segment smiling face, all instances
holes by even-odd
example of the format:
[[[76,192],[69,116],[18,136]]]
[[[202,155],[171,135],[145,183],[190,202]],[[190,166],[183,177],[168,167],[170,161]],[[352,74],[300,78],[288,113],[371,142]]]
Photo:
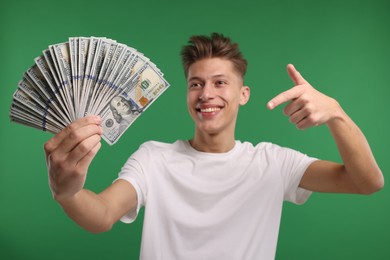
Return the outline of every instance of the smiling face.
[[[243,79],[235,69],[231,61],[220,58],[206,58],[193,63],[189,68],[187,80],[188,89],[187,90],[187,104],[189,112],[196,125],[196,134],[208,134],[206,135],[226,134],[234,136],[234,132],[239,106],[246,104],[249,98],[249,88],[243,85]]]

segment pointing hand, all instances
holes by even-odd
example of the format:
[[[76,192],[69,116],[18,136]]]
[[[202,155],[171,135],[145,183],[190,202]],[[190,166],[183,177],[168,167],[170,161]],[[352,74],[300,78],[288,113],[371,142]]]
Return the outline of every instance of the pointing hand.
[[[301,75],[291,63],[287,67],[287,71],[289,76],[296,85],[290,89],[279,94],[269,101],[267,104],[268,109],[272,110],[276,107],[284,103],[289,102],[284,108],[283,111],[286,116],[288,116],[291,123],[295,124],[298,129],[306,129],[310,127],[325,124],[337,116],[338,113],[341,109],[337,101],[332,98],[325,95],[313,88]]]

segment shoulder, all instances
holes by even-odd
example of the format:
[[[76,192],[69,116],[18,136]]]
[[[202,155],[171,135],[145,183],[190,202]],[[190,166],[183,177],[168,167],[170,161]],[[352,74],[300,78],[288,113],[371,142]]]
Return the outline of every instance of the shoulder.
[[[305,156],[307,155],[301,152],[291,148],[282,146],[271,142],[262,142],[255,144],[248,142],[239,142],[240,147],[239,151],[244,154],[251,154],[256,157],[267,160],[276,161],[282,161],[287,159],[291,159],[297,157]]]

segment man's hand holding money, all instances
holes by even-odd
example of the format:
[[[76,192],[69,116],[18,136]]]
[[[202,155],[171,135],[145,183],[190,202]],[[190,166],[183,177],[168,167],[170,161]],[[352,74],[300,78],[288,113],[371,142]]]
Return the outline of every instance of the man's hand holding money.
[[[101,146],[100,140],[103,132],[100,126],[101,122],[100,117],[94,116],[89,116],[77,120],[64,129],[48,141],[44,146],[49,177],[49,184],[54,198],[58,201],[72,197],[83,188],[86,178],[89,165],[97,153]]]

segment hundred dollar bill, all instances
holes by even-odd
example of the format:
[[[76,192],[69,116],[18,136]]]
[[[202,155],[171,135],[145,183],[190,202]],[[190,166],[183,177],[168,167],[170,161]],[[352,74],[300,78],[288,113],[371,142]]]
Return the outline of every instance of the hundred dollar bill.
[[[18,84],[19,90],[21,90],[29,97],[24,99],[29,101],[30,102],[34,102],[42,108],[43,110],[41,111],[43,116],[48,115],[49,115],[53,118],[50,120],[58,126],[63,128],[67,126],[65,124],[63,119],[58,115],[58,111],[54,110],[52,105],[53,105],[51,100],[49,99],[42,98],[37,92],[33,85],[29,83],[29,81],[24,77],[20,80]],[[28,104],[25,105],[28,106]],[[15,93],[14,96],[15,98]]]
[[[61,105],[62,105],[62,110],[66,115],[66,120],[70,122],[71,122],[71,116],[69,111],[68,110],[66,94],[64,90],[63,86],[61,83],[61,77],[59,73],[58,66],[54,57],[53,58],[54,54],[53,48],[47,48],[49,49],[43,51],[43,55],[48,66],[48,70],[46,70],[51,72],[47,73],[42,71],[46,79],[46,76],[51,75],[51,78],[54,79],[55,85],[55,92],[54,92],[57,97],[56,97]],[[49,80],[48,82],[49,86],[51,83]]]
[[[102,119],[103,137],[104,140],[112,146],[126,130],[147,108],[155,100],[169,87],[169,83],[165,80],[154,66],[148,63],[147,63],[138,72],[127,85],[119,95],[113,97],[100,114]]]
[[[29,111],[26,111],[22,103],[19,103],[20,107],[18,107],[18,101],[14,101],[16,102],[11,105],[12,111],[10,115],[11,121],[14,122],[41,130],[46,131],[53,133],[56,133],[57,129],[51,129],[50,126],[43,129],[40,125],[39,121],[33,116],[29,115]]]
[[[92,114],[96,114],[96,112],[97,108],[101,102],[102,99],[106,96],[109,91],[109,87],[110,83],[109,81],[114,72],[118,66],[120,62],[119,61],[123,58],[125,51],[125,45],[119,44],[113,44],[114,49],[112,53],[111,52],[111,47],[108,54],[105,59],[104,63],[105,63],[103,66],[105,71],[103,76],[99,76],[98,83],[99,95],[97,95],[92,106],[90,110]]]
[[[120,88],[126,81],[133,76],[135,72],[139,70],[148,60],[149,59],[144,56],[139,54],[136,54],[134,58],[129,61],[124,67],[121,74],[118,76],[117,80],[114,81],[114,85],[115,85]]]
[[[66,115],[66,111],[63,111],[64,106],[65,107],[64,103],[64,99],[63,99],[57,86],[46,59],[45,59],[44,55],[42,55],[34,59],[36,64],[39,69],[40,72],[43,76],[46,81],[46,84],[50,87],[51,91],[52,92],[48,93],[49,98],[48,99],[44,97],[43,96],[43,101],[52,107],[55,112],[62,118],[64,122],[70,122],[70,119],[68,115]],[[45,50],[44,52],[48,51],[49,50]]]
[[[93,62],[95,58],[96,48],[97,50],[100,40],[100,39],[95,37],[91,37],[89,41],[89,45],[88,49],[87,58],[83,75],[83,81],[81,90],[81,94],[80,101],[81,99],[80,109],[83,117],[84,116],[86,115],[87,106],[87,102],[91,94],[90,89],[90,84],[92,75],[91,74],[93,63]]]
[[[89,45],[89,38],[85,37],[78,37],[78,46],[76,47],[78,51],[76,52],[78,53],[77,62],[76,74],[72,76],[76,79],[75,85],[76,84],[77,93],[76,91],[75,94],[75,100],[77,100],[77,106],[76,117],[80,119],[83,115],[82,105],[82,97],[83,89],[82,89],[85,72],[86,64],[88,55]]]
[[[102,92],[100,90],[99,80],[99,76],[103,77],[104,73],[107,68],[108,63],[103,63],[108,59],[106,59],[109,54],[111,45],[114,43],[113,41],[108,39],[106,40],[102,39],[104,40],[100,40],[96,51],[94,60],[91,71],[90,88],[90,94],[88,97],[86,110],[86,114],[93,114],[92,108],[97,95],[102,95]],[[107,58],[110,59],[110,57]]]
[[[69,113],[71,121],[74,121],[76,118],[75,114],[73,94],[72,85],[72,80],[70,60],[69,49],[69,42],[64,42],[66,43],[62,43],[49,46],[49,48],[54,52],[53,60],[55,60],[55,64],[57,64],[58,72],[62,80],[61,79],[60,85],[64,91],[64,95],[66,99],[66,103],[65,104]]]
[[[29,118],[27,117],[30,116],[30,122],[35,122],[36,127],[46,131],[60,130],[61,128],[54,125],[52,122],[56,122],[55,121],[52,116],[47,114],[47,111],[36,102],[28,95],[22,90],[18,89],[13,95],[14,103],[17,106],[13,109],[10,110],[12,114],[15,110],[18,111],[17,107],[19,102],[23,104],[25,118]],[[60,131],[55,131],[58,132]]]
[[[78,70],[78,44],[79,38],[77,37],[70,37],[69,40],[69,52],[70,58],[71,76],[72,88],[71,86],[72,92],[73,101],[74,109],[74,115],[76,119],[77,117],[77,112],[79,108],[79,102],[78,91],[79,93],[78,84],[77,74]]]
[[[150,60],[141,54],[136,52],[134,49],[128,48],[127,52],[131,54],[123,65],[119,68],[120,70],[115,78],[112,79],[112,84],[110,81],[110,89],[104,95],[99,107],[97,109],[99,112],[102,108],[102,104],[104,105],[112,99],[116,95],[121,92],[123,87],[136,73],[138,71]]]
[[[115,82],[119,80],[122,76],[128,67],[131,66],[131,63],[134,58],[136,54],[134,49],[125,46],[125,48],[120,48],[121,53],[118,57],[115,65],[112,69],[110,75],[102,82],[101,91],[102,93],[96,101],[93,110],[96,111],[100,111],[107,103],[113,95],[118,94],[119,90]],[[116,56],[114,54],[114,59]]]
[[[36,93],[40,95],[42,99],[47,105],[51,107],[55,110],[59,112],[59,113],[63,118],[66,123],[70,123],[71,121],[69,115],[70,114],[66,114],[62,113],[63,109],[58,105],[57,100],[50,88],[50,87],[45,79],[45,78],[41,71],[35,63],[34,65],[27,70],[24,75],[24,78],[28,81],[30,86],[34,89]]]
[[[13,96],[10,111],[10,117],[11,121],[54,133],[58,132],[78,118],[91,114],[100,115],[104,120],[104,133],[103,137],[110,145],[114,144],[129,126],[156,100],[158,96],[170,86],[163,77],[163,73],[144,54],[133,48],[104,37],[70,37],[67,42],[50,45],[42,54],[34,59],[35,63],[24,73],[22,78],[18,83],[18,88]]]
[[[63,110],[67,112],[66,113],[71,123],[72,121],[72,115],[70,109],[70,99],[68,94],[67,89],[64,85],[65,80],[60,70],[59,64],[56,55],[54,45],[50,45],[48,48],[48,52],[46,53],[48,60],[48,64],[51,71],[52,75],[56,75],[54,77],[59,91],[63,100],[64,107]]]

